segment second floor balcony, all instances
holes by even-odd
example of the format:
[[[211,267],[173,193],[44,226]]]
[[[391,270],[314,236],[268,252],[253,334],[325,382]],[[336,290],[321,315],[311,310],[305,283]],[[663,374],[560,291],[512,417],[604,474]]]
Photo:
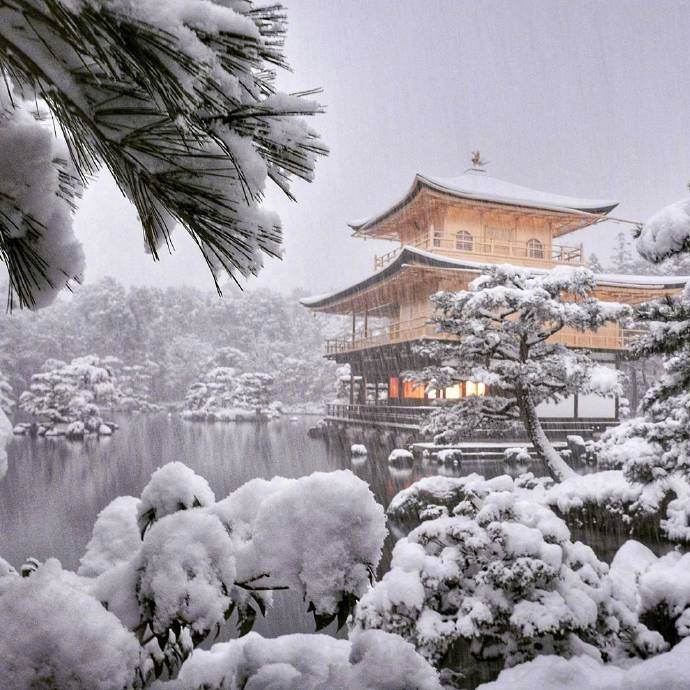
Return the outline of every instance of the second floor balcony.
[[[551,244],[547,245],[536,238],[525,241],[517,241],[496,239],[479,240],[467,231],[460,231],[451,236],[436,231],[417,239],[410,245],[416,248],[454,258],[503,263],[515,263],[520,265],[552,267],[558,264],[573,265],[584,265],[584,256],[582,245],[572,246]],[[374,258],[374,270],[380,270],[393,261],[401,250],[401,246]]]
[[[447,340],[452,341],[456,337],[446,333],[440,333],[435,325],[429,322],[429,316],[420,316],[409,320],[392,322],[384,326],[355,332],[351,338],[339,338],[326,340],[325,353],[328,356],[392,344],[428,339]],[[629,351],[634,342],[644,331],[619,327],[598,332],[581,332],[574,329],[564,328],[553,336],[550,341],[574,348],[613,351]]]

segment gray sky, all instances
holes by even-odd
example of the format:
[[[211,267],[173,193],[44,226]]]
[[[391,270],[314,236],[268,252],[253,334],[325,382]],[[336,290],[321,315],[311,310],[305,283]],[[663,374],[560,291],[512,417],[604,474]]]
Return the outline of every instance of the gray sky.
[[[269,192],[268,204],[281,214],[286,238],[284,261],[269,260],[261,276],[247,285],[287,290],[302,286],[315,293],[341,287],[372,272],[377,243],[350,238],[346,222],[380,211],[407,190],[416,171],[439,176],[458,176],[468,167],[470,150],[480,148],[491,175],[536,188],[581,197],[612,198],[622,201],[616,215],[642,221],[660,207],[685,195],[690,173],[690,147],[686,144],[690,117],[690,2],[663,0],[611,0],[594,2],[546,0],[285,0],[291,18],[286,51],[295,73],[281,77],[281,87],[290,91],[320,86],[328,113],[312,121],[332,150],[330,156],[320,162],[314,184],[297,183],[297,205]],[[175,236],[177,252],[155,264],[145,253],[135,213],[105,176],[90,187],[77,218],[77,229],[87,252],[87,282],[110,274],[129,284],[167,285],[184,283],[211,288],[211,280],[191,241],[178,229]],[[620,227],[609,223],[570,236],[604,257]]]

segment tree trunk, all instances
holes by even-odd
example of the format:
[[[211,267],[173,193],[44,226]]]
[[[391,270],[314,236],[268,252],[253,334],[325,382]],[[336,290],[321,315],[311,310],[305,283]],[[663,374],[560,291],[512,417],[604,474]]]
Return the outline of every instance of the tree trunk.
[[[529,391],[522,389],[516,389],[516,396],[522,419],[525,425],[527,433],[535,450],[545,463],[547,468],[555,480],[562,481],[576,474],[555,449],[547,437],[541,425],[534,402]]]

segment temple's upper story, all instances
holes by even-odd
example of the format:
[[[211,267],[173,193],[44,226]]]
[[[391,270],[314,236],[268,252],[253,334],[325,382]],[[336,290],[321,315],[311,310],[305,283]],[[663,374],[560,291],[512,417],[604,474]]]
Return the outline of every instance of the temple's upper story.
[[[455,291],[466,289],[470,281],[495,264],[511,264],[539,271],[548,270],[559,264],[584,265],[583,247],[562,244],[560,238],[568,233],[612,218],[607,214],[618,205],[613,201],[576,198],[538,191],[492,178],[480,170],[472,170],[457,178],[445,179],[416,175],[412,187],[402,199],[377,215],[350,225],[357,237],[393,240],[398,245],[386,254],[375,257],[375,273],[356,283],[326,295],[303,299],[302,304],[313,311],[352,316],[351,337],[327,342],[327,355],[335,356],[423,338],[448,338],[428,323],[433,313],[429,297],[439,290]],[[600,274],[596,277],[595,297],[604,301],[634,304],[680,292],[688,277],[635,276]],[[614,323],[594,333],[561,332],[558,337],[568,346],[620,352],[629,349],[632,335]]]
[[[606,219],[608,213],[618,205],[615,201],[577,198],[535,190],[491,177],[481,170],[471,170],[456,178],[440,178],[417,174],[409,191],[398,201],[385,210],[370,218],[350,223],[356,237],[384,239],[447,256],[485,261],[509,262],[535,266],[548,266],[560,263],[581,265],[584,259],[581,245],[568,245],[554,240],[566,234]],[[397,248],[375,259],[375,269],[381,269],[396,257]]]

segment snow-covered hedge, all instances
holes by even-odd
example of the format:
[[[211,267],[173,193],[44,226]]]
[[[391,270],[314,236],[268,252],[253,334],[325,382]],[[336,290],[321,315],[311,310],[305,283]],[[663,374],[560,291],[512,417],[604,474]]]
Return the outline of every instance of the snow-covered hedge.
[[[256,617],[270,607],[273,590],[289,587],[301,593],[318,627],[337,619],[341,626],[356,601],[365,594],[379,561],[386,531],[384,514],[366,484],[350,472],[317,473],[297,479],[253,480],[217,503],[208,483],[179,462],[159,468],[139,498],[118,497],[100,513],[77,574],[64,571],[54,559],[28,570],[29,578],[21,578],[4,561],[0,563],[0,678],[7,687],[130,688],[147,686],[166,669],[174,678],[182,664],[182,678],[194,678],[205,655],[194,656],[187,671],[184,663],[196,645],[232,617],[243,634],[249,631]],[[333,678],[352,678],[353,687],[407,689],[403,680],[377,686],[376,668],[388,652],[396,654],[389,661],[419,678],[419,688],[438,688],[433,671],[404,642],[384,636],[368,636],[332,649],[318,636],[301,641],[266,641],[265,666],[273,654],[300,669],[299,650],[324,649],[324,659],[333,669]],[[272,672],[251,665],[260,662],[247,651],[264,643],[253,637],[249,647],[238,641],[226,655],[221,645],[208,652],[228,669],[259,683]],[[313,671],[303,668],[305,683]],[[177,687],[198,687],[184,682]]]
[[[573,655],[590,644],[608,660],[622,655],[655,653],[666,647],[662,638],[641,624],[635,611],[615,596],[607,565],[599,560],[590,547],[571,540],[567,525],[545,504],[550,484],[527,476],[515,482],[508,475],[487,481],[476,475],[456,479],[436,477],[424,479],[402,492],[390,503],[389,516],[415,516],[423,522],[395,545],[390,571],[359,601],[354,618],[355,629],[381,629],[400,634],[436,665],[453,649],[468,662],[468,672],[474,660],[498,659],[509,666],[541,654]]]

